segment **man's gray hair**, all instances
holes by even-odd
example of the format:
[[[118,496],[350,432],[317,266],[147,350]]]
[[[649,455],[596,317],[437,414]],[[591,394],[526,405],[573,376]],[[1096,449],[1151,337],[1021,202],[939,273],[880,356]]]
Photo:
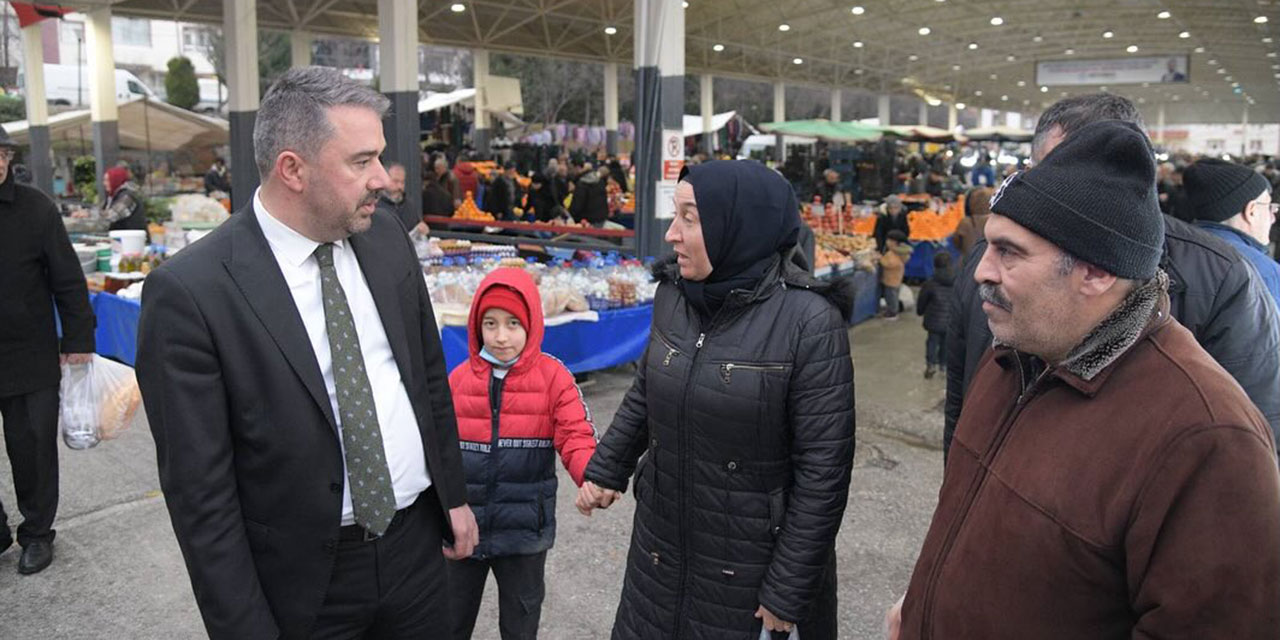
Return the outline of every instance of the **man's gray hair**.
[[[1048,136],[1054,128],[1058,128],[1065,139],[1077,130],[1089,124],[1104,120],[1121,120],[1145,129],[1141,114],[1133,102],[1124,97],[1107,93],[1096,93],[1065,98],[1056,102],[1043,112],[1037,122],[1032,143],[1032,157],[1040,161],[1043,157],[1042,150]]]
[[[315,157],[334,132],[327,113],[330,108],[341,106],[363,107],[374,111],[380,119],[386,116],[391,102],[383,95],[342,75],[338,70],[326,67],[310,66],[290,70],[273,83],[262,101],[256,117],[253,135],[255,161],[261,178],[265,180],[270,174],[280,153],[290,150],[307,159]]]

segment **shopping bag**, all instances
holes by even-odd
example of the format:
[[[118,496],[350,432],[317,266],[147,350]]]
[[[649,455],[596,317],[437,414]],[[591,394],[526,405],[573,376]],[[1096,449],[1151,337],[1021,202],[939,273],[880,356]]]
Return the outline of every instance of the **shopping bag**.
[[[762,626],[762,628],[759,640],[773,640],[774,636],[774,632],[769,631]],[[799,640],[800,636],[799,635],[798,624],[792,627],[791,632],[786,636],[787,640]]]
[[[907,312],[913,311],[915,308],[915,297],[914,290],[909,286],[904,284],[899,287],[899,302],[902,311]]]
[[[133,369],[95,354],[90,363],[82,365],[63,365],[62,374],[59,422],[64,442],[70,449],[81,450],[95,446],[102,440],[117,438],[131,423],[141,402],[141,395]]]

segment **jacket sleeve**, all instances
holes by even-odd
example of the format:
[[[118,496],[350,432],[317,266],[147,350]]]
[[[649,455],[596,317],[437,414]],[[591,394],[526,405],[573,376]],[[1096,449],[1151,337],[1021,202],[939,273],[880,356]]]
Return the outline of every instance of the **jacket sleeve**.
[[[585,469],[597,446],[595,429],[590,416],[590,412],[570,372],[562,365],[557,362],[553,398],[554,446],[560,454],[564,465],[577,485],[581,486]]]
[[[53,221],[49,224],[43,247],[44,265],[62,325],[61,353],[91,353],[95,351],[95,337],[96,319],[89,302],[86,280],[78,258],[72,246],[60,216],[52,204],[48,202],[49,216]]]
[[[649,346],[645,352],[638,365],[636,376],[617,411],[610,426],[602,437],[584,472],[584,478],[602,487],[625,492],[639,458],[647,449],[649,437],[646,396],[646,377]]]
[[[211,638],[277,638],[280,632],[260,584],[248,542],[241,509],[234,463],[234,448],[221,365],[203,315],[191,292],[173,275],[161,268],[148,276],[139,323],[137,373],[148,421],[155,441],[160,482],[179,546],[186,562],[201,615]]]
[[[943,441],[944,463],[956,429],[969,379],[972,375],[968,342],[987,340],[985,335],[969,336],[977,294],[974,276],[986,246],[984,241],[979,240],[965,258],[961,275],[954,284],[947,330],[946,351],[947,383],[944,410],[944,424]]]
[[[432,483],[436,486],[443,504],[450,509],[466,504],[467,498],[456,416],[452,400],[451,390],[444,352],[429,295],[423,278],[417,277],[417,284],[425,367],[427,385],[441,469],[431,469]],[[407,233],[403,237],[406,243],[410,242]]]
[[[916,304],[917,316],[924,316],[929,306],[935,302],[935,293],[933,283],[925,283],[921,289],[920,295]]]
[[[1249,397],[1261,411],[1271,427],[1274,438],[1280,438],[1280,317],[1254,268],[1243,259],[1234,263],[1221,282],[1211,317],[1200,330],[1197,339],[1205,350],[1240,383]]]
[[[1133,638],[1274,638],[1280,626],[1280,491],[1280,482],[1272,443],[1260,433],[1243,427],[1215,425],[1189,432],[1170,445],[1160,464],[1151,471],[1140,494],[1123,544],[1131,607],[1136,617]]]
[[[787,503],[785,520],[777,538],[772,559],[759,592],[759,602],[780,619],[794,622],[806,620],[818,593],[846,507],[855,446],[854,379],[847,327],[836,308],[828,306],[824,313],[808,321],[801,331],[788,396],[788,411],[793,433],[791,446],[792,480]]]

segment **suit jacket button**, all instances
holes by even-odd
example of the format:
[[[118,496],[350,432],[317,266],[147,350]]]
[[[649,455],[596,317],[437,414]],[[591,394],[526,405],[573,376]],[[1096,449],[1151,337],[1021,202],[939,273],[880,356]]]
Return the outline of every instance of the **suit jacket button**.
[[[342,493],[343,487],[341,483],[335,483],[337,482],[329,484],[331,485],[329,487],[332,493],[338,494]]]

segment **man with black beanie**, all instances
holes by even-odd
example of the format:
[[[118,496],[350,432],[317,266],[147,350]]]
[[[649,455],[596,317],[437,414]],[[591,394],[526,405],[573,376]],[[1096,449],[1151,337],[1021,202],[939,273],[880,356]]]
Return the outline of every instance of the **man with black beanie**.
[[[1010,176],[995,194],[985,234],[989,247],[975,267],[984,314],[996,339],[976,372],[954,439],[935,513],[905,597],[890,613],[891,639],[932,637],[953,640],[1049,638],[1273,638],[1280,623],[1280,478],[1270,426],[1231,376],[1169,314],[1168,275],[1161,267],[1166,223],[1155,192],[1153,152],[1142,129],[1128,122],[1106,120],[1082,126],[1031,170]]]
[[[1275,301],[1280,305],[1280,266],[1268,253],[1271,230],[1276,220],[1276,204],[1272,202],[1271,185],[1262,175],[1245,166],[1217,159],[1203,159],[1190,166],[1184,176],[1189,201],[1197,226],[1231,244],[1257,269],[1267,289]]]
[[[1274,434],[1280,430],[1280,318],[1256,270],[1227,243],[1173,217],[1164,216],[1165,233],[1160,264],[1169,277],[1170,315],[1187,327],[1206,351],[1237,380],[1271,425]],[[969,385],[981,359],[992,343],[992,336],[973,275],[987,246],[985,241],[976,244],[964,261],[964,272],[956,279],[947,345],[947,394],[945,408],[944,454],[948,451]],[[1040,115],[1032,145],[1032,160],[1039,165],[1057,145],[1091,123],[1103,120],[1121,120],[1142,127],[1142,120],[1134,103],[1114,94],[1091,94],[1061,99]],[[1089,190],[1091,186],[1086,180],[1076,180],[1076,189]]]

